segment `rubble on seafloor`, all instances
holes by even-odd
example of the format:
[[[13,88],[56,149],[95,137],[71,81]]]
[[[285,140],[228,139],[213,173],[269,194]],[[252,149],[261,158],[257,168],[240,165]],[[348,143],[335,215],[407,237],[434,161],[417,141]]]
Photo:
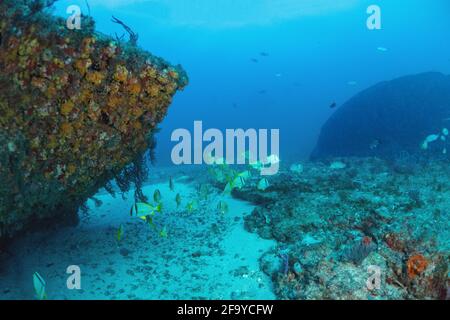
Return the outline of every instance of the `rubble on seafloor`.
[[[390,161],[373,158],[341,158],[347,166],[336,170],[326,162],[304,162],[302,172],[283,170],[277,175],[269,178],[270,186],[264,193],[250,186],[233,190],[233,196],[258,205],[251,214],[245,217],[245,226],[248,231],[257,233],[263,238],[277,240],[277,247],[263,255],[260,260],[261,269],[272,278],[277,297],[284,299],[448,299],[449,285],[448,279],[450,244],[450,168],[448,161],[430,160],[422,163],[418,161]],[[380,283],[374,286],[372,281],[377,269]]]
[[[20,2],[8,0],[0,2],[0,223],[0,240],[12,237],[20,231],[40,222],[74,218],[79,208],[102,187],[112,190],[108,183],[115,178],[122,192],[135,183],[138,190],[145,171],[142,160],[146,151],[153,148],[157,126],[164,117],[174,94],[187,85],[187,76],[180,66],[175,67],[135,46],[132,42],[126,42],[100,34],[94,30],[94,21],[89,17],[83,16],[83,28],[79,30],[69,30],[64,19],[56,17],[46,11],[46,1],[26,1]]]

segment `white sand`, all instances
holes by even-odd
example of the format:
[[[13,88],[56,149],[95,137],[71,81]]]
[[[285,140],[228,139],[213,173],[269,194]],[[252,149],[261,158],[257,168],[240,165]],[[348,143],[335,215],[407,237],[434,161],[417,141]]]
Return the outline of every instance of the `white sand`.
[[[160,227],[167,226],[168,238],[160,238],[159,233],[138,218],[129,216],[130,207],[133,203],[131,192],[126,201],[119,195],[115,198],[105,194],[97,196],[104,203],[97,209],[90,200],[90,218],[75,228],[64,228],[51,233],[30,235],[13,246],[15,257],[8,260],[0,272],[0,299],[33,299],[32,274],[37,270],[47,282],[47,292],[49,299],[259,299],[275,299],[269,279],[259,270],[258,260],[264,251],[275,245],[274,241],[265,240],[243,230],[243,216],[251,212],[253,208],[250,204],[230,198],[224,198],[216,192],[210,194],[208,200],[200,202],[199,209],[189,214],[185,209],[188,200],[198,195],[192,184],[179,182],[184,180],[175,181],[175,193],[169,190],[168,183],[151,185],[144,188],[144,194],[151,199],[156,188],[162,192],[164,211],[155,221]],[[81,290],[68,290],[66,286],[66,268],[70,265],[78,265],[81,269]],[[215,209],[220,198],[229,204],[229,212],[223,216]],[[119,244],[116,239],[117,230],[122,223],[125,229],[124,238]],[[177,210],[175,200],[176,192],[183,196],[183,205]]]

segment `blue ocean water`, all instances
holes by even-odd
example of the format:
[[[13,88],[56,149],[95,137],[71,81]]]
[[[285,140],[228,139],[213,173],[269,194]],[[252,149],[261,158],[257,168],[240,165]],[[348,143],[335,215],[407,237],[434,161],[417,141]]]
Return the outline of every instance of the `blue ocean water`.
[[[178,127],[192,129],[194,120],[202,120],[205,128],[280,128],[282,157],[306,159],[315,145],[321,126],[334,111],[328,107],[334,102],[340,105],[360,91],[377,83],[406,75],[432,71],[448,74],[450,70],[450,45],[448,41],[450,22],[448,18],[449,4],[444,0],[382,1],[347,0],[341,1],[302,1],[292,0],[270,1],[190,1],[178,0],[174,1],[88,1],[91,15],[96,19],[98,30],[108,35],[123,34],[123,29],[111,22],[111,15],[116,16],[131,26],[139,35],[139,46],[175,64],[181,63],[189,74],[190,83],[184,92],[178,93],[166,119],[161,126],[157,151],[159,164],[170,164],[170,152],[173,145],[170,141],[171,132]],[[382,30],[367,30],[366,21],[369,16],[366,11],[371,4],[379,5],[382,10]],[[78,4],[86,15],[88,9],[84,1],[65,0],[57,3],[58,13],[64,16],[65,10],[70,4]],[[259,53],[268,53],[267,58]],[[348,82],[357,82],[352,87]],[[389,51],[379,51],[380,47]]]
[[[121,195],[114,181],[111,188],[100,189],[79,212],[80,222],[76,225],[26,231],[6,248],[0,247],[0,299],[354,299],[449,299],[450,193],[448,157],[450,116],[450,3],[446,0],[139,0],[60,0],[55,3],[54,14],[68,18],[67,7],[75,5],[95,20],[97,32],[114,37],[128,34],[111,19],[117,17],[139,35],[138,46],[186,70],[190,82],[183,91],[177,92],[157,135],[156,167],[147,162],[150,178],[142,183],[142,192],[149,200],[137,199],[133,183],[130,191]],[[271,160],[281,166],[275,176],[260,176],[258,166],[230,166],[221,163],[211,166],[175,166],[171,155],[176,142],[170,140],[173,131],[184,128],[193,134],[195,121],[202,121],[204,129],[280,129],[280,154]],[[381,29],[370,30],[367,25],[369,7],[374,5],[381,9]],[[17,151],[15,144],[7,144],[9,154]]]

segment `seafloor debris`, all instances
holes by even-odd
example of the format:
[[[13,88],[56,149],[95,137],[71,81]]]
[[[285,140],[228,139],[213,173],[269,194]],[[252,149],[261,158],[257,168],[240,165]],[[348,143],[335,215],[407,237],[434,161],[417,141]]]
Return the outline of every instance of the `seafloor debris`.
[[[233,196],[259,205],[245,219],[245,226],[248,231],[257,233],[263,238],[277,240],[278,247],[264,254],[261,260],[261,268],[272,278],[277,296],[282,299],[445,299],[448,291],[448,281],[450,242],[449,208],[450,204],[450,168],[445,160],[424,161],[414,160],[416,166],[409,171],[397,171],[396,163],[373,158],[345,158],[340,160],[346,163],[346,167],[340,170],[332,170],[330,163],[310,162],[304,163],[301,175],[283,167],[280,174],[269,178],[271,188],[263,192],[249,185],[232,191]],[[380,288],[372,290],[366,286],[371,265],[380,268]]]
[[[36,6],[40,1],[21,1],[6,0],[0,3],[0,222],[0,239],[12,236],[27,226],[43,220],[53,221],[63,217],[75,217],[79,207],[102,186],[111,189],[107,182],[115,178],[119,187],[124,191],[133,183],[139,187],[144,169],[142,159],[147,150],[154,147],[153,135],[158,124],[164,117],[173,95],[187,84],[187,77],[181,67],[175,67],[129,43],[119,43],[94,31],[94,21],[88,17],[82,17],[87,21],[79,31],[68,30],[63,19],[55,17],[45,12],[45,5]]]

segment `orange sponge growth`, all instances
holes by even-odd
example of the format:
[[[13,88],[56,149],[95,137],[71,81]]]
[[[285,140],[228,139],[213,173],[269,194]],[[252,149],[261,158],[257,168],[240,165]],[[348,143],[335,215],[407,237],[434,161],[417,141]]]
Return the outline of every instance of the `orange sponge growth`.
[[[95,32],[91,18],[82,30],[76,31],[65,29],[65,21],[41,11],[37,12],[27,11],[15,1],[4,0],[0,5],[0,238],[13,235],[32,221],[52,218],[60,212],[69,211],[76,212],[84,202],[112,179],[117,178],[131,164],[153,146],[153,134],[165,115],[175,93],[187,85],[187,76],[181,67],[173,67],[166,62],[128,43],[119,42]]]
[[[421,274],[425,271],[428,265],[428,262],[424,256],[420,254],[418,254],[410,257],[407,262],[407,273],[409,278],[412,279]]]

